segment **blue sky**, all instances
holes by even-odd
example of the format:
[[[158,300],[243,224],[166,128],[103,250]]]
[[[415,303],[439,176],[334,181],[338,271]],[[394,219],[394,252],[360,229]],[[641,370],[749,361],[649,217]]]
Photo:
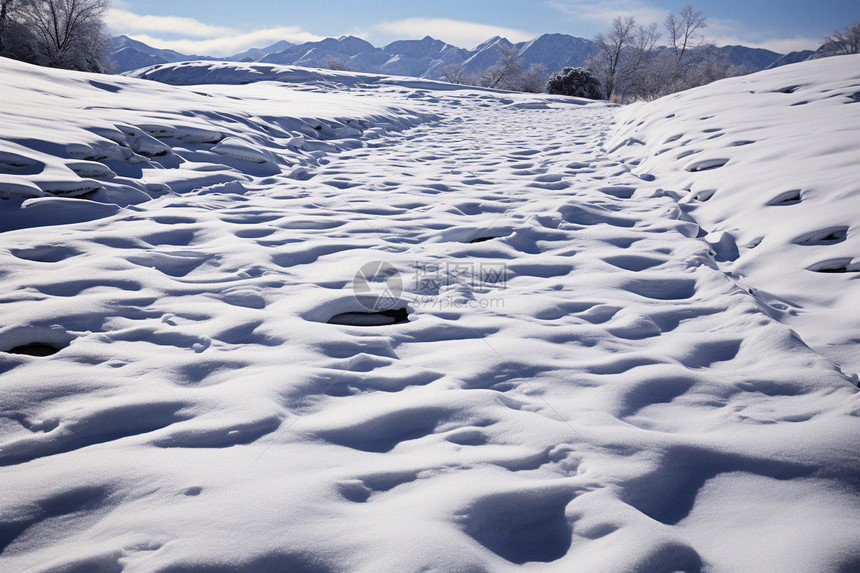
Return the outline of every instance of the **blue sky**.
[[[523,41],[545,33],[563,33],[588,38],[605,29],[616,15],[634,15],[639,23],[662,22],[668,12],[676,12],[690,1],[643,0],[436,0],[430,2],[322,0],[313,1],[265,0],[224,1],[212,0],[115,0],[108,21],[113,32],[127,35],[157,47],[174,49],[185,53],[227,55],[252,47],[261,47],[284,39],[295,43],[351,34],[362,37],[378,47],[398,39],[418,38],[429,35],[468,49],[495,35],[505,36],[512,41]],[[719,45],[736,44],[767,48],[780,52],[816,48],[827,33],[860,20],[860,0],[787,0],[775,1],[735,0],[700,0],[691,4],[707,16],[706,36]]]

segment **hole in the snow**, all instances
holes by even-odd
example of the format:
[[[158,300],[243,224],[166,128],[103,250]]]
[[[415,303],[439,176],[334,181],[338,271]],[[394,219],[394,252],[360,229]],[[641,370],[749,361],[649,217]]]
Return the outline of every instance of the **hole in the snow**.
[[[89,83],[92,86],[99,89],[113,93],[118,93],[123,89],[119,86],[118,86],[102,82],[99,82],[94,80],[90,80]]]
[[[697,192],[693,197],[694,200],[701,202],[706,202],[713,197],[716,192],[715,188],[714,190],[705,190]]]
[[[801,190],[792,190],[780,194],[766,204],[771,206],[778,205],[784,206],[787,205],[793,205],[801,202],[802,198]]]
[[[789,94],[796,92],[800,87],[803,87],[800,85],[792,85],[794,86],[789,86],[775,90],[776,93],[780,93]]]
[[[686,171],[691,172],[700,172],[720,168],[727,164],[729,160],[721,158],[710,159],[697,162],[690,165],[686,168]]]
[[[796,244],[805,245],[831,245],[845,240],[849,228],[843,225],[838,227],[831,227],[803,235],[792,241]]]
[[[808,267],[809,270],[821,273],[853,273],[860,272],[860,268],[849,268],[851,261],[850,257],[823,261]]]
[[[20,326],[0,329],[0,352],[11,354],[26,355],[40,357],[50,356],[69,346],[75,337],[58,326],[47,327],[31,326]]]
[[[348,312],[337,314],[327,321],[329,324],[333,324],[353,326],[381,326],[406,323],[410,321],[407,309],[402,308],[373,312]]]
[[[35,342],[17,346],[6,351],[7,353],[12,354],[26,355],[38,357],[46,357],[57,353],[63,348],[53,344]]]

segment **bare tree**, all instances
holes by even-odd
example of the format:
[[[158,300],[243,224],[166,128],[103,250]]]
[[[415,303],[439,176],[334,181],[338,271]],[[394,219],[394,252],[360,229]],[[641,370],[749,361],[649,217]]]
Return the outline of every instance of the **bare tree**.
[[[860,21],[848,26],[843,30],[836,30],[825,39],[825,50],[828,55],[844,55],[860,53]]]
[[[22,22],[25,8],[31,4],[33,0],[0,0],[0,56],[7,57],[32,63],[39,63],[38,53],[35,38],[31,31]]]
[[[486,70],[482,78],[482,83],[485,87],[516,90],[515,84],[523,73],[523,68],[518,55],[514,47],[503,44],[499,44],[496,48],[499,54],[499,59],[497,63]]]
[[[455,84],[471,84],[471,79],[464,66],[462,63],[457,62],[455,63],[451,63],[445,64],[442,68],[443,77],[449,82]]]
[[[605,34],[601,33],[596,36],[594,41],[598,49],[598,53],[591,63],[591,67],[594,68],[602,85],[607,98],[612,97],[618,78],[618,73],[625,51],[629,48],[636,26],[635,18],[631,16],[625,17],[618,16],[613,21],[611,30]]]
[[[0,0],[0,52],[2,52],[4,45],[4,34],[9,17],[9,13],[15,0]]]
[[[670,47],[674,53],[676,64],[681,68],[691,60],[697,58],[701,47],[705,46],[705,39],[701,32],[706,26],[706,20],[701,11],[695,11],[691,5],[685,5],[678,14],[670,13],[666,18],[664,24],[670,43]]]
[[[111,64],[109,53],[110,39],[104,24],[104,17],[109,5],[109,0],[22,0],[21,10],[21,22],[34,36],[38,50],[38,63],[49,66],[70,69],[101,72],[109,71]]]
[[[594,40],[598,49],[597,55],[589,60],[588,65],[594,72],[603,87],[605,97],[610,98],[618,92],[624,93],[628,91],[633,80],[648,63],[659,35],[654,24],[647,28],[637,25],[634,16],[616,17],[613,21],[611,30],[605,34],[598,34]]]
[[[337,71],[351,71],[351,69],[347,63],[341,59],[333,56],[328,56],[322,63],[322,67],[330,70]]]
[[[548,74],[545,66],[541,64],[533,64],[521,74],[517,91],[533,93],[542,93],[545,91]]]
[[[17,7],[18,2],[15,0],[0,0],[0,54],[3,54],[8,43],[8,37],[12,15]]]
[[[692,6],[686,4],[678,14],[669,14],[666,18],[664,24],[670,43],[671,62],[662,66],[664,76],[662,80],[665,85],[659,91],[660,95],[680,91],[708,83],[736,73],[728,62],[720,60],[713,45],[707,41],[702,31],[706,26],[706,19],[702,12],[694,10]]]

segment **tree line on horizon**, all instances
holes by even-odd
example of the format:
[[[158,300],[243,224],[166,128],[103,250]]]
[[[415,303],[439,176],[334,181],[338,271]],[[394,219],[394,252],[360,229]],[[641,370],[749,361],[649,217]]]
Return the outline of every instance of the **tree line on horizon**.
[[[619,16],[614,19],[609,30],[599,34],[593,39],[598,51],[581,67],[564,69],[547,76],[547,71],[539,64],[524,69],[512,46],[499,45],[499,62],[481,74],[468,74],[462,63],[450,64],[443,69],[445,78],[453,83],[529,92],[540,92],[622,102],[650,100],[729,77],[747,74],[750,70],[733,64],[718,52],[715,45],[702,34],[707,22],[704,14],[688,4],[677,13],[669,13],[663,23],[667,41],[663,47],[656,43],[663,37],[657,25],[640,26],[633,16]],[[816,57],[860,53],[860,23],[854,23],[827,36]]]
[[[565,68],[547,77],[546,69],[539,65],[524,69],[511,46],[499,45],[499,62],[480,75],[468,75],[461,64],[450,64],[442,70],[447,80],[455,83],[528,92],[544,92],[597,99],[624,101],[655,98],[727,77],[749,73],[747,69],[734,65],[718,54],[714,45],[706,40],[702,32],[706,25],[704,14],[687,5],[678,14],[670,13],[664,21],[669,46],[656,46],[661,35],[656,24],[645,27],[638,24],[633,16],[619,16],[614,19],[609,30],[595,35],[596,54],[590,57],[581,68]]]

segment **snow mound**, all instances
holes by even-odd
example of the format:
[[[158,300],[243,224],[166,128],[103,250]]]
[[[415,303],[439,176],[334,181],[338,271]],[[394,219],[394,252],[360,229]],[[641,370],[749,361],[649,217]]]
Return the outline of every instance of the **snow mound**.
[[[317,168],[326,155],[356,148],[388,132],[406,129],[434,119],[431,114],[416,112],[381,94],[373,100],[344,93],[330,84],[319,86],[303,85],[307,91],[289,93],[287,109],[283,104],[285,87],[258,85],[254,97],[240,99],[229,90],[192,90],[129,78],[51,71],[4,59],[1,63],[4,80],[0,109],[0,199],[13,200],[2,205],[4,210],[17,209],[19,213],[0,220],[0,231],[35,225],[79,221],[108,212],[100,208],[67,210],[50,198],[68,197],[127,206],[172,192],[183,193],[233,181],[247,182],[255,175],[272,175]],[[27,199],[42,199],[36,214]],[[178,74],[188,73],[187,67],[179,66]],[[346,73],[343,78],[359,79]],[[277,91],[279,99],[270,97]]]
[[[686,215],[698,223],[720,266],[752,294],[764,312],[794,328],[806,342],[841,365],[846,372],[860,374],[860,201],[860,144],[860,56],[853,55],[803,62],[748,76],[735,78],[625,109],[620,117],[621,127],[607,145],[638,173],[652,179],[677,198]]]

